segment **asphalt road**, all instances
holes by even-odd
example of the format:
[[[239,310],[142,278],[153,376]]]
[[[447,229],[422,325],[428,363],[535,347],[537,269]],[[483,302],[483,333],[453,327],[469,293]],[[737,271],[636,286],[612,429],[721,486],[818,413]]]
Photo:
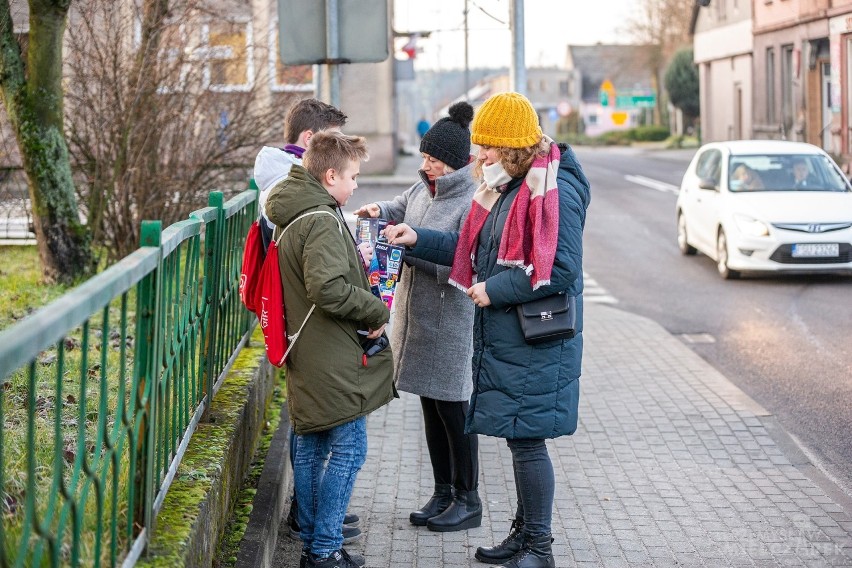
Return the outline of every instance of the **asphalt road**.
[[[781,425],[799,441],[811,459],[852,496],[852,325],[852,276],[821,275],[747,277],[741,280],[722,281],[712,260],[705,256],[685,257],[677,250],[675,216],[676,188],[693,152],[578,148],[577,153],[592,184],[592,199],[585,232],[585,270],[622,309],[649,317],[689,344],[696,352],[777,417]]]

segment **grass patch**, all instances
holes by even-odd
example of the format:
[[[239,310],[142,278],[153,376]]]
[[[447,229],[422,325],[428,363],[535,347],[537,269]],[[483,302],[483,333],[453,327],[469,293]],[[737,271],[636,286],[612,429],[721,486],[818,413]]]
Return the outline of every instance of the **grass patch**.
[[[36,246],[0,246],[0,329],[6,328],[65,293],[70,288],[64,285],[43,283],[41,266]]]
[[[48,557],[61,564],[76,562],[94,566],[96,557],[107,564],[124,554],[131,529],[127,501],[131,456],[135,451],[132,410],[132,321],[134,315],[124,294],[84,325],[69,331],[58,344],[37,355],[33,365],[17,369],[4,379],[0,400],[3,421],[2,444],[2,516],[5,544],[12,558],[39,565]],[[29,508],[55,539],[29,537],[30,547],[18,548],[28,532],[26,518]]]
[[[234,507],[234,513],[225,526],[224,533],[213,562],[213,568],[231,568],[235,566],[240,545],[246,530],[252,509],[257,487],[273,437],[280,423],[281,417],[281,410],[286,401],[286,389],[283,371],[277,371],[277,379],[272,398],[266,411],[267,419],[253,460],[246,478],[243,482]]]
[[[134,380],[134,358],[136,354],[136,287],[110,300],[108,305],[92,314],[84,324],[63,331],[63,337],[42,352],[29,354],[32,362],[0,378],[0,513],[3,522],[2,545],[10,561],[28,565],[110,565],[120,562],[138,528],[129,507],[130,484],[134,478],[141,412],[140,387]],[[159,484],[200,396],[200,357],[203,349],[206,314],[202,290],[200,237],[185,240],[164,262],[164,311],[161,322],[163,351],[152,372],[159,385],[154,394],[159,399],[156,420],[160,427],[155,445],[155,485]],[[9,327],[70,290],[70,286],[44,286],[35,247],[0,247],[0,267],[15,267],[0,269],[0,326]],[[32,515],[46,531],[41,535],[32,533]]]

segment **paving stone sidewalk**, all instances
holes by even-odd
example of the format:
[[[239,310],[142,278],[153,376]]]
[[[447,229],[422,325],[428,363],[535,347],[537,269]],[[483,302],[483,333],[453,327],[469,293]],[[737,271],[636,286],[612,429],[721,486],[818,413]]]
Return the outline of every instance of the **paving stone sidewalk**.
[[[775,423],[774,418],[675,337],[651,321],[605,305],[585,305],[585,351],[581,389],[580,422],[577,434],[548,442],[557,480],[553,528],[557,567],[686,566],[852,566],[852,501],[818,471]],[[407,516],[431,495],[432,479],[417,397],[405,394],[368,418],[369,456],[356,484],[350,510],[359,513],[365,537],[351,549],[366,556],[368,567],[484,567],[472,557],[477,546],[501,541],[507,533],[515,502],[510,453],[502,439],[480,437],[480,489],[485,511],[482,527],[461,533],[436,533],[409,524]],[[283,525],[273,567],[298,566],[298,545],[286,537]]]

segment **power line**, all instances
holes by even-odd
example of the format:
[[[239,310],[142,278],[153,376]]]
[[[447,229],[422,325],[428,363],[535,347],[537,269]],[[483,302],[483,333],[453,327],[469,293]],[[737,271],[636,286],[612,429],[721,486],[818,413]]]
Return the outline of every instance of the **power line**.
[[[505,21],[501,20],[487,11],[472,0],[469,0],[471,4],[487,16],[491,18],[504,26],[509,24]]]

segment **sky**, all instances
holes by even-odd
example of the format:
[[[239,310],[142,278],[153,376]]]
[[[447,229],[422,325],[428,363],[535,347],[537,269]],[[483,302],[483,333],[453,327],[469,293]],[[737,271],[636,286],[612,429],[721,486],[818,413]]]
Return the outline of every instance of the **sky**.
[[[564,64],[567,45],[588,45],[598,43],[628,43],[629,39],[625,33],[626,25],[636,0],[524,0],[525,38],[525,58],[527,67],[560,66]],[[431,31],[431,37],[418,40],[418,47],[422,48],[415,60],[415,69],[464,69],[464,0],[394,0],[394,30],[399,31]],[[512,37],[509,28],[511,0],[468,0],[468,58],[470,67],[510,67]],[[398,39],[396,47],[400,48],[405,41]]]

